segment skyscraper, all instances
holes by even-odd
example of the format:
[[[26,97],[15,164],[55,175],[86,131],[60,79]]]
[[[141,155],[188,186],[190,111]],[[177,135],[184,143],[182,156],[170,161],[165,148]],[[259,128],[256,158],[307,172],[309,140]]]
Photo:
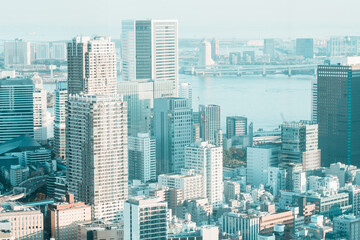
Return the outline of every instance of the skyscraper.
[[[317,123],[318,117],[317,118],[318,111],[317,107],[318,95],[317,97],[318,92],[317,88],[318,86],[317,79],[313,79],[311,85],[311,120]]]
[[[56,156],[62,159],[65,159],[66,145],[66,125],[65,127],[66,119],[66,103],[68,98],[67,85],[67,81],[59,81],[55,90],[55,106],[54,111],[55,115],[54,126],[54,152]]]
[[[273,39],[264,39],[264,54],[266,54],[271,58],[269,59],[273,59],[275,56],[275,40]]]
[[[314,42],[312,38],[300,38],[296,39],[296,55],[301,56],[302,56],[305,58],[313,58],[314,56]]]
[[[126,20],[122,22],[122,53],[123,79],[126,81],[146,81],[150,80],[154,81],[154,98],[167,97],[176,97],[178,84],[178,22],[175,20]]]
[[[212,58],[211,44],[208,41],[204,40],[203,40],[200,45],[199,54],[199,65],[204,67],[205,66],[209,66],[214,64],[214,62]]]
[[[212,52],[211,56],[214,61],[215,61],[219,58],[220,54],[219,41],[218,39],[213,38],[211,42],[211,54]]]
[[[179,84],[179,97],[181,98],[185,98],[189,100],[189,106],[192,107],[192,85],[189,83],[183,82]]]
[[[339,162],[360,166],[360,66],[327,65],[318,66],[318,103],[317,107],[318,111],[319,139],[319,147],[322,153],[322,166],[328,166],[332,163]]]
[[[156,180],[156,158],[155,137],[150,137],[150,133],[139,133],[137,137],[131,136],[128,137],[129,163],[128,162],[129,170],[129,180],[135,179],[140,180],[145,183],[152,180]]]
[[[35,87],[35,89],[33,95],[33,102],[34,112],[33,110],[34,118],[34,139],[39,142],[44,144],[47,140],[47,92],[43,87],[42,81],[41,77],[37,76],[36,75],[33,79]]]
[[[200,118],[200,135],[202,139],[202,140],[214,145],[220,144],[215,141],[217,135],[221,129],[220,118],[220,106],[218,105],[199,105]]]
[[[13,41],[6,41],[4,44],[5,62],[4,60],[5,65],[30,65],[31,63],[31,57],[30,42],[24,41],[21,39],[16,39]]]
[[[144,82],[131,82],[123,81],[118,83],[118,94],[123,96],[123,100],[127,102],[128,114],[128,135],[136,137],[138,133],[149,133],[151,129],[151,119],[153,104],[153,95],[154,85],[152,81]]]
[[[154,133],[156,140],[156,144],[157,166],[158,174],[163,173],[171,173],[175,172],[180,173],[182,168],[184,168],[185,164],[184,158],[185,154],[185,146],[189,145],[192,141],[192,110],[189,106],[189,100],[182,98],[162,98],[154,100]]]
[[[34,87],[33,83],[31,79],[22,79],[18,78],[16,79],[1,79],[0,82],[0,144],[12,139],[21,135],[28,135],[32,137],[34,136],[34,132],[33,97]]]
[[[247,118],[245,117],[237,116],[233,116],[231,117],[227,117],[226,120],[226,130],[227,138],[230,139],[231,137],[238,136],[243,136],[247,135]]]
[[[309,170],[317,169],[321,167],[321,151],[318,147],[318,126],[315,122],[309,121],[301,121],[299,122],[283,123],[281,127],[281,139],[282,143],[281,148],[281,154],[280,158],[281,162],[292,163],[298,163],[302,164],[304,171]]]
[[[66,135],[66,143],[67,175],[68,191],[74,194],[76,200],[82,201],[88,204],[92,205],[92,218],[110,220],[118,219],[119,213],[123,207],[123,202],[127,199],[128,193],[128,156],[127,133],[127,120],[126,103],[116,96],[92,95],[69,95],[67,106]]]
[[[67,53],[68,59],[68,94],[75,94],[83,93],[94,94],[116,94],[117,90],[117,83],[116,56],[115,45],[109,37],[96,37],[91,39],[88,37],[75,37],[68,45]]]
[[[223,173],[222,169],[223,165],[223,160],[222,147],[217,147],[206,142],[196,142],[186,147],[185,160],[185,167],[190,169],[194,169],[195,173],[203,175],[204,182],[205,192],[210,204],[211,204],[215,207],[219,207],[222,203],[223,197]]]

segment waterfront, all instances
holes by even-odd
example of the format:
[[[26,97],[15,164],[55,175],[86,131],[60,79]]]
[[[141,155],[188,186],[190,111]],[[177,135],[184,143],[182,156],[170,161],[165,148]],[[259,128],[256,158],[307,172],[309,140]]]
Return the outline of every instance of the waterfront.
[[[179,74],[179,82],[188,82],[192,84],[193,90],[193,105],[194,111],[198,111],[198,104],[217,104],[221,106],[222,124],[223,131],[225,132],[225,122],[226,116],[235,115],[242,115],[248,117],[249,121],[254,122],[254,130],[261,128],[267,130],[271,130],[279,126],[282,122],[282,113],[286,121],[310,120],[311,114],[311,80],[315,77],[308,75],[295,75],[291,77],[284,75],[269,75],[265,77],[260,75],[245,75],[242,77],[206,77],[194,76]],[[43,84],[48,91],[53,91],[55,88],[55,84]]]
[[[205,77],[185,75],[181,74],[179,77],[179,82],[188,82],[192,84],[193,90],[193,105],[194,111],[198,111],[198,104],[217,104],[221,106],[222,126],[224,133],[226,129],[225,124],[226,116],[235,115],[242,115],[248,117],[249,121],[254,122],[254,130],[261,128],[268,130],[278,127],[283,121],[282,114],[287,121],[310,120],[311,114],[311,80],[315,77],[310,75],[295,75],[291,77],[284,75],[270,75],[266,76],[256,75],[245,75],[242,77]]]

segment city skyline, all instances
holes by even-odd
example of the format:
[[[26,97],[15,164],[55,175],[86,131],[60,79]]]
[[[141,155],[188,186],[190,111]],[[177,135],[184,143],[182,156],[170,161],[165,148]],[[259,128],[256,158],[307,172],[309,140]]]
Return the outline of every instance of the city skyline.
[[[148,1],[112,0],[64,1],[51,4],[44,0],[35,0],[37,8],[31,3],[20,4],[16,19],[6,11],[1,17],[11,21],[11,30],[4,28],[4,35],[18,35],[12,39],[0,40],[0,239],[94,240],[99,239],[130,240],[168,240],[187,239],[220,240],[332,240],[345,239],[358,240],[360,233],[360,34],[356,29],[356,3],[349,9],[350,0],[334,3],[323,0],[295,2],[286,0],[222,1],[178,1],[160,0]],[[8,2],[3,5],[10,9],[15,4]],[[61,42],[50,39],[61,36]]]

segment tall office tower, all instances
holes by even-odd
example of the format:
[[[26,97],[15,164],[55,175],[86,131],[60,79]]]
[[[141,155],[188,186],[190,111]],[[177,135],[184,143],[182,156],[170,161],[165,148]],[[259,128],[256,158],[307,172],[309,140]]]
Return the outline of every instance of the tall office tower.
[[[211,42],[211,56],[214,61],[218,59],[220,55],[219,40],[218,40],[214,38],[213,38]]]
[[[35,44],[35,60],[46,60],[50,58],[50,46],[49,42],[38,42],[36,43]]]
[[[55,115],[54,126],[54,151],[55,155],[61,159],[65,159],[66,145],[66,103],[68,98],[67,85],[67,81],[58,81],[57,86],[55,90],[55,107],[54,111]]]
[[[68,94],[75,94],[83,93],[90,94],[117,94],[117,79],[115,43],[111,42],[110,37],[96,37],[91,39],[88,37],[75,37],[68,45],[67,53],[68,61]]]
[[[196,142],[186,147],[185,154],[185,167],[191,169],[195,169],[195,173],[203,175],[205,192],[208,200],[214,207],[218,207],[222,204],[223,200],[223,174],[222,170],[223,162],[222,147],[217,147],[206,142]]]
[[[312,38],[300,38],[296,39],[296,55],[298,56],[302,56],[305,58],[313,58],[314,56],[314,42]]]
[[[233,116],[231,117],[227,117],[226,120],[226,130],[227,138],[229,139],[235,136],[243,136],[247,135],[247,118],[245,117],[237,116]]]
[[[275,55],[275,40],[273,39],[264,39],[264,49],[263,53],[267,55],[269,55],[270,59],[274,59]]]
[[[161,98],[154,100],[154,133],[156,140],[157,174],[168,173],[173,173],[175,172],[180,173],[182,168],[185,166],[184,158],[185,154],[185,146],[189,145],[192,141],[192,110],[189,106],[189,100],[182,98]]]
[[[153,107],[153,88],[154,90],[153,82],[118,82],[118,95],[123,96],[123,100],[127,102],[128,114],[128,135],[136,137],[138,133],[149,133],[151,129],[151,118],[152,114],[151,110]]]
[[[152,198],[146,199],[139,197],[135,198],[131,198],[125,202],[124,211],[124,240],[150,240],[154,239],[161,240],[167,240],[168,218],[168,207],[166,202],[162,202],[156,198]]]
[[[199,105],[200,119],[200,135],[203,141],[207,141],[211,144],[216,144],[215,139],[217,133],[221,130],[220,117],[220,106],[218,105]]]
[[[5,57],[4,62],[6,66],[13,65],[30,65],[31,63],[31,55],[30,42],[24,41],[20,39],[16,39],[13,41],[8,41],[4,42],[4,49]]]
[[[317,99],[318,90],[318,86],[317,79],[313,79],[311,85],[311,120],[317,123],[317,111],[318,113],[317,105],[318,97]]]
[[[189,83],[187,83],[183,82],[179,84],[179,90],[178,94],[180,98],[185,98],[189,100],[189,105],[191,109],[192,107],[192,85]]]
[[[345,38],[341,36],[337,37],[331,37],[329,41],[328,39],[327,46],[327,55],[330,56],[346,56]]]
[[[118,214],[123,207],[123,201],[127,199],[128,193],[128,155],[127,132],[127,116],[126,103],[116,96],[92,95],[69,95],[67,105],[66,128],[66,148],[67,170],[67,180],[69,192],[74,194],[76,200],[82,201],[88,204],[92,205],[92,219],[100,219],[111,220],[118,219]]]
[[[325,66],[318,66],[318,107],[319,143],[319,147],[322,153],[322,166],[328,166],[332,163],[340,162],[354,165],[360,167],[360,66],[355,66],[323,65]]]
[[[48,124],[47,115],[47,91],[43,88],[42,79],[39,77],[35,76],[33,79],[34,85],[35,85],[35,89],[33,95],[33,105],[34,127],[34,139],[39,142],[43,144],[47,143],[47,122]]]
[[[66,43],[64,42],[52,42],[50,46],[50,58],[53,59],[57,60],[64,61],[67,59],[67,52]]]
[[[135,179],[140,180],[144,183],[152,180],[156,180],[156,156],[155,137],[150,137],[150,133],[139,133],[137,137],[131,136],[128,137],[128,151],[129,151],[128,155],[129,161],[128,160],[129,172],[129,180],[133,180]]]
[[[212,58],[211,44],[208,41],[204,40],[203,40],[200,45],[199,52],[199,65],[202,66],[209,66],[214,64],[214,62]]]
[[[154,98],[169,97],[177,97],[178,73],[178,22],[175,20],[126,20],[122,22],[122,57],[123,79],[126,81],[154,81]]]
[[[276,167],[278,163],[278,159],[280,147],[273,145],[262,145],[254,147],[247,147],[247,180],[248,184],[255,186],[259,186],[261,184],[265,185],[268,180],[268,169],[271,167]]]
[[[318,126],[315,122],[309,121],[301,121],[297,122],[283,123],[281,127],[281,142],[282,140],[280,161],[290,163],[299,163],[303,165],[303,171],[311,170],[321,168],[321,151],[318,147]]]
[[[0,144],[12,139],[21,135],[28,135],[32,137],[34,136],[33,98],[34,86],[32,80],[28,79],[23,79],[18,78],[14,79],[1,79],[0,82]]]

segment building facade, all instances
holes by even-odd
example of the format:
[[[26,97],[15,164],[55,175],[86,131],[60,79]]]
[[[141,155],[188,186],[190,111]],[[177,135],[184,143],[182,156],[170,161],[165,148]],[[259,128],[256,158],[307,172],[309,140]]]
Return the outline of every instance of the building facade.
[[[28,79],[20,79],[4,79],[0,80],[0,144],[10,140],[21,135],[29,135],[30,137],[34,137],[34,117],[33,98],[34,86],[32,80]]]
[[[74,194],[76,200],[92,205],[92,219],[98,219],[113,220],[118,218],[120,210],[123,208],[123,202],[127,199],[128,193],[128,154],[126,102],[121,101],[119,97],[88,95],[69,95],[67,107],[66,134],[67,184],[69,192]]]
[[[185,147],[192,142],[192,110],[189,106],[189,100],[182,98],[162,98],[154,100],[154,133],[156,140],[157,169],[159,174],[164,173],[173,173],[175,172],[180,173],[181,169],[185,167],[185,163],[184,159],[185,155]]]
[[[322,166],[329,166],[331,163],[340,162],[350,165],[360,166],[360,105],[360,67],[356,66],[322,65],[318,67],[317,75],[318,81],[318,103],[317,107],[318,111],[319,139],[319,147],[322,153]]]
[[[195,173],[203,175],[204,184],[205,188],[206,196],[210,204],[216,208],[222,205],[223,199],[223,170],[222,172],[223,162],[222,147],[217,147],[206,142],[196,142],[186,147],[185,154],[185,167],[189,169],[194,169]]]

